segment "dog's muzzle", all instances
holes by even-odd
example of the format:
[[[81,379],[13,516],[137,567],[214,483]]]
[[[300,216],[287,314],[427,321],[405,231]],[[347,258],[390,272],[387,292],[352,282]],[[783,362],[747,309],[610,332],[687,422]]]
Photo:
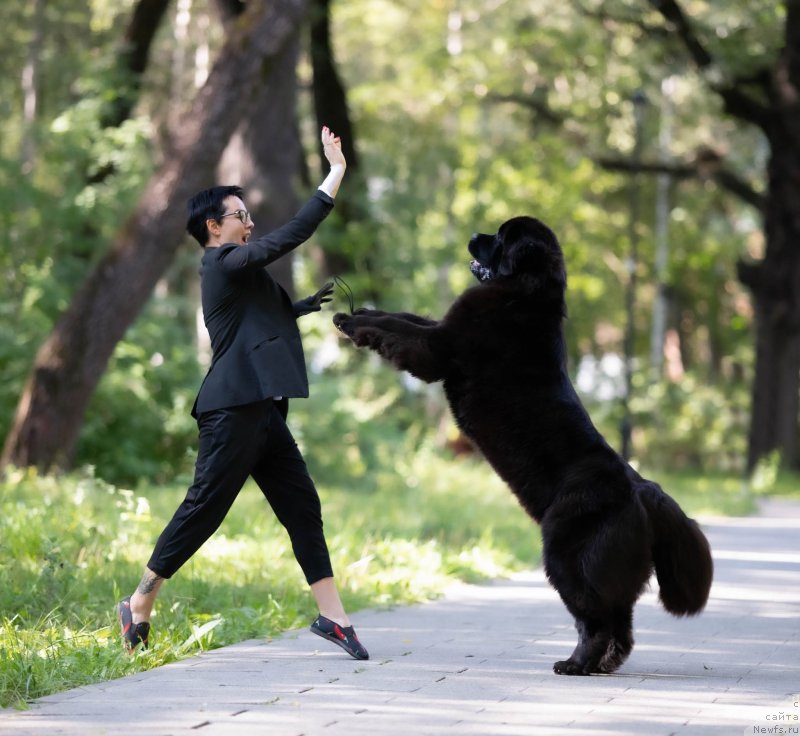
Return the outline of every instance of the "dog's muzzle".
[[[470,270],[477,279],[482,282],[493,279],[496,275],[496,270],[499,264],[502,251],[495,235],[476,233],[469,239],[468,250],[474,259],[470,263]]]

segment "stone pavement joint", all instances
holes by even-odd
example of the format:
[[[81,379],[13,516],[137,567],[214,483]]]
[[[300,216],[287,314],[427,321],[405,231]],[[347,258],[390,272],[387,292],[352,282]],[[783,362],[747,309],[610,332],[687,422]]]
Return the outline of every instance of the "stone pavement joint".
[[[551,663],[570,654],[577,638],[569,615],[539,569],[484,585],[456,585],[436,602],[384,611],[362,611],[353,618],[372,660],[359,662],[305,630],[293,631],[271,641],[251,640],[142,673],[41,698],[26,711],[0,710],[0,736],[93,736],[146,733],[150,736],[245,736],[256,732],[279,736],[404,736],[414,734],[485,736],[586,736],[779,733],[800,735],[800,503],[771,501],[753,518],[701,518],[715,557],[715,581],[706,611],[699,617],[679,620],[664,613],[651,590],[640,600],[635,612],[636,645],[629,660],[614,675],[577,678],[553,675]]]

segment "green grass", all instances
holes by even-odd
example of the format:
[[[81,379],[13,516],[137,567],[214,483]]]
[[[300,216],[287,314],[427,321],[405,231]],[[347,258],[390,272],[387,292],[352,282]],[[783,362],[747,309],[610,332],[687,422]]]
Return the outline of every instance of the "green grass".
[[[57,478],[13,471],[0,485],[0,706],[21,706],[46,694],[151,668],[204,650],[307,625],[315,613],[313,601],[291,552],[287,536],[255,486],[246,486],[220,530],[162,590],[153,620],[154,634],[152,648],[131,658],[121,650],[114,603],[135,588],[155,539],[185,493],[185,486],[147,488],[135,492],[110,486],[87,472]],[[328,541],[338,582],[347,610],[403,604],[436,597],[450,582],[500,576],[539,563],[539,533],[504,486],[480,459],[454,460],[424,448],[406,457],[400,452],[381,472],[369,473],[343,487],[320,486]],[[755,508],[753,489],[732,477],[654,473],[643,470],[679,500],[688,513],[746,514]],[[799,492],[793,479],[773,478],[770,490]]]
[[[800,500],[800,475],[779,469],[780,456],[774,455],[761,462],[750,478],[718,472],[694,473],[688,471],[667,473],[655,471],[651,473],[646,468],[642,470],[643,474],[656,481],[679,502],[689,515],[716,514],[735,516],[751,514],[758,510],[758,498],[769,496]]]
[[[721,473],[664,472],[645,469],[640,471],[646,477],[656,482],[681,505],[685,512],[690,516],[705,515],[721,515],[738,516],[754,513],[757,509],[756,495],[751,484],[742,478]]]
[[[151,649],[131,658],[122,651],[114,609],[116,601],[133,591],[158,535],[185,493],[185,486],[151,488],[135,492],[111,486],[86,473],[57,478],[13,471],[0,485],[0,706],[24,707],[28,701],[50,693],[151,668],[203,650],[310,624],[316,609],[286,537],[256,486],[247,484],[219,531],[177,575],[165,584],[155,610]],[[396,468],[346,488],[320,486],[327,538],[338,583],[348,611],[408,603],[435,597],[455,579],[476,580],[538,563],[539,534],[511,496],[481,462],[454,462],[421,453],[408,466],[398,459]]]

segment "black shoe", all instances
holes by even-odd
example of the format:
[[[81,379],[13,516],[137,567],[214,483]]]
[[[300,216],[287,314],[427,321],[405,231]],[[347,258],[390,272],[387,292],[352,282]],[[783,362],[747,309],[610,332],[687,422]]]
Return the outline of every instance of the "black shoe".
[[[311,624],[310,631],[340,646],[349,654],[356,659],[361,660],[365,660],[369,659],[369,655],[367,651],[360,642],[352,626],[343,627],[331,620],[319,614],[317,619]]]
[[[134,624],[132,620],[132,614],[130,608],[130,597],[126,597],[118,604],[117,611],[121,626],[123,642],[127,651],[132,654],[137,646],[140,642],[145,650],[148,646],[148,642],[150,627],[149,622],[142,622]]]

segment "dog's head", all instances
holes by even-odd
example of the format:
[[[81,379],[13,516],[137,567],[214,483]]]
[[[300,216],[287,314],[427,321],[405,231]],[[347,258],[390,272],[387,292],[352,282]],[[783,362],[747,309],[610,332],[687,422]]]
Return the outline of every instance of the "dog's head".
[[[495,235],[475,234],[469,241],[468,248],[474,259],[470,264],[471,271],[481,282],[501,278],[531,278],[539,283],[549,283],[563,290],[566,285],[566,274],[562,250],[554,233],[546,225],[536,218],[522,216],[513,218],[503,223]]]

